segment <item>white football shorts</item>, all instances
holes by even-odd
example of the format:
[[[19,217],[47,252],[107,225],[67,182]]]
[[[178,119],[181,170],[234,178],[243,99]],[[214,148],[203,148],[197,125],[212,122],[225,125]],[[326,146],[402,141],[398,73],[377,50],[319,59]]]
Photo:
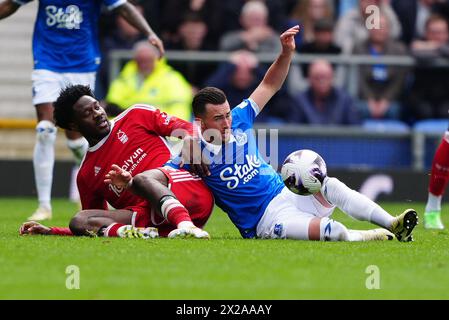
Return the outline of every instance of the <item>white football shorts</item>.
[[[270,202],[257,226],[257,238],[283,238],[282,226],[289,220],[301,221],[301,226],[304,226],[303,234],[308,234],[309,221],[316,217],[321,218],[330,216],[336,207],[332,206],[315,195],[303,196],[297,195],[292,192],[285,186],[282,191]]]
[[[33,70],[31,78],[32,79],[33,99],[33,105],[55,102],[59,95],[61,90],[69,85],[75,85],[79,84],[84,85],[89,85],[94,91],[95,84],[96,72],[74,73],[61,73],[40,69],[38,70]]]

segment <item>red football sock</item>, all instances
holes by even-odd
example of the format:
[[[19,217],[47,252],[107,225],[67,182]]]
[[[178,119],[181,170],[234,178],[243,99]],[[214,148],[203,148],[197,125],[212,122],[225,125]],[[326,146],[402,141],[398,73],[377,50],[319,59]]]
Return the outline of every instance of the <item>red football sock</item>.
[[[192,221],[188,212],[183,206],[183,208],[179,207],[178,207],[171,209],[168,213],[167,219],[172,225],[176,226],[180,223],[186,221]]]
[[[165,196],[160,200],[161,210],[162,215],[173,225],[177,227],[180,222],[187,221],[191,221],[189,213],[185,207],[179,202],[179,200],[172,196]]]
[[[449,138],[449,133],[446,133],[445,136],[438,147],[433,160],[431,173],[429,185],[429,192],[434,195],[439,196],[443,194],[449,180],[449,143],[447,139]]]

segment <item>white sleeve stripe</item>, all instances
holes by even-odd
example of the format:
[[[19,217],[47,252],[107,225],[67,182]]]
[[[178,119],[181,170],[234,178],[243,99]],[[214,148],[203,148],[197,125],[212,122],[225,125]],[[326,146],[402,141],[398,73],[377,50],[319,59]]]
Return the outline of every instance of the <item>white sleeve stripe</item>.
[[[128,1],[126,0],[120,0],[116,1],[116,2],[112,4],[107,7],[108,10],[112,10],[126,3]]]
[[[248,97],[248,101],[250,101],[250,104],[254,111],[256,115],[256,116],[260,113],[260,109],[256,102],[253,100],[249,98]]]
[[[28,3],[27,1],[15,0],[13,0],[13,2],[19,5],[24,5]]]
[[[158,109],[154,107],[149,105],[134,105],[128,108],[115,118],[114,120],[117,121],[123,118],[126,114],[135,109],[141,109],[149,111],[153,111],[153,112],[157,110]]]

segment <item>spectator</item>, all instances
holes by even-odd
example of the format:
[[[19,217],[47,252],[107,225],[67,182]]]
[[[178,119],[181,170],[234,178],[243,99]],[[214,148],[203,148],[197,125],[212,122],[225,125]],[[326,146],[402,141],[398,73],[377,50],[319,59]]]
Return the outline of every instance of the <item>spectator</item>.
[[[125,65],[118,78],[113,81],[106,98],[107,103],[117,105],[123,109],[138,103],[154,105],[162,111],[182,119],[187,120],[191,120],[191,110],[192,90],[190,85],[181,74],[173,69],[167,64],[165,59],[158,60],[158,53],[154,47],[145,42],[138,42],[134,47],[134,59]]]
[[[441,13],[447,11],[448,4],[447,1],[435,0],[392,0],[391,4],[401,24],[402,30],[401,40],[408,46],[416,39],[423,39],[425,35],[425,24],[428,18],[434,13]]]
[[[303,45],[301,49],[301,53],[310,54],[319,54],[317,55],[326,54],[332,55],[335,54],[340,54],[342,49],[333,43],[333,31],[334,25],[331,20],[326,20],[322,19],[315,22],[314,25],[314,30],[313,41],[307,42]],[[308,64],[304,64],[303,67],[304,76],[308,78]]]
[[[183,22],[179,26],[176,42],[168,43],[166,48],[173,50],[200,51],[213,49],[204,42],[208,32],[208,26],[197,12],[190,12],[185,15]],[[176,70],[180,71],[195,88],[195,90],[202,86],[207,77],[213,73],[216,67],[216,64],[197,62],[181,61],[183,62],[169,62]]]
[[[449,107],[449,76],[447,68],[440,68],[432,67],[435,58],[446,56],[449,51],[448,44],[449,36],[448,23],[442,16],[432,15],[427,21],[425,27],[425,39],[421,40],[415,40],[412,44],[412,53],[417,59],[418,64],[415,68],[415,79],[410,91],[409,100],[410,111],[414,118],[408,120],[418,120],[432,118],[446,118]]]
[[[101,50],[103,58],[97,75],[95,89],[96,97],[101,100],[105,99],[110,82],[110,73],[109,75],[110,61],[109,54],[112,50],[121,49],[132,49],[135,43],[144,39],[144,38],[138,30],[130,24],[120,15],[114,15],[113,23],[109,30],[105,35],[101,42]],[[142,7],[136,4],[136,8],[142,15],[144,11]]]
[[[359,67],[359,85],[360,91],[359,96],[361,100],[360,107],[363,118],[382,119],[393,119],[398,120],[401,115],[400,111],[401,107],[399,102],[400,96],[404,88],[404,82],[406,70],[402,67],[394,66],[387,66],[380,63],[375,65],[367,65]],[[376,28],[369,30],[369,39],[361,43],[357,44],[354,50],[354,54],[365,55],[370,55],[374,58],[386,55],[402,55],[406,54],[406,47],[401,43],[391,39],[389,25],[386,16],[380,15],[380,29]]]
[[[293,7],[290,2],[298,0],[257,0],[265,4],[268,10],[269,14],[268,19],[268,23],[271,27],[279,32],[279,33],[284,31],[286,16],[287,8]],[[242,8],[247,2],[255,0],[228,0],[224,1],[220,0],[216,0],[222,2],[223,2],[223,9],[222,16],[227,18],[222,20],[226,31],[231,31],[238,30],[241,28],[240,17]]]
[[[390,36],[394,39],[398,39],[401,33],[401,26],[395,13],[388,2],[384,0],[360,0],[359,7],[348,11],[344,16],[340,17],[337,23],[335,34],[335,41],[337,45],[341,47],[344,53],[349,54],[353,51],[354,44],[364,41],[369,38],[368,29],[365,22],[369,16],[369,12],[367,12],[367,8],[373,5],[379,7],[381,12],[386,16],[389,22],[390,30]]]
[[[341,54],[341,49],[333,43],[333,31],[334,25],[332,20],[319,20],[315,22],[314,29],[314,41],[306,43],[302,46],[301,53],[318,55],[329,54]],[[297,92],[304,91],[307,87],[307,83],[309,63],[304,63],[300,66],[297,64],[291,66],[287,82],[288,90],[291,95],[296,95]],[[336,66],[333,66],[334,70],[334,84],[338,87],[343,87],[345,82],[346,74],[346,69],[344,65],[340,65]]]
[[[240,16],[240,23],[244,30],[232,31],[227,33],[220,39],[220,50],[231,51],[244,49],[256,52],[277,52],[280,50],[279,35],[268,24],[268,10],[265,4],[260,1],[252,0],[254,1],[248,1],[242,8]]]
[[[205,86],[219,87],[225,92],[228,101],[230,105],[235,106],[239,104],[245,99],[250,96],[257,86],[262,80],[266,70],[259,65],[257,58],[252,52],[242,50],[231,53],[230,61],[223,63],[215,73],[205,82]],[[288,122],[295,121],[291,114],[295,112],[292,99],[288,96],[285,90],[280,90],[269,103],[274,107],[264,109],[258,117],[258,122]]]
[[[316,60],[311,64],[309,72],[309,88],[305,91],[300,93],[294,98],[299,112],[297,120],[300,123],[316,125],[355,125],[360,124],[360,117],[352,99],[349,94],[333,86],[333,70],[331,64],[325,60]]]
[[[163,32],[162,34],[166,42],[177,42],[179,37],[179,29],[185,18],[186,14],[191,13],[195,13],[206,24],[208,32],[204,40],[205,46],[215,49],[218,49],[218,40],[223,33],[225,33],[224,24],[224,18],[226,17],[223,13],[225,4],[220,0],[164,0],[163,8],[160,14],[161,16]]]
[[[223,90],[227,97],[229,104],[233,106],[237,105],[252,93],[263,78],[263,75],[265,71],[262,67],[260,67],[256,56],[248,51],[242,50],[234,52],[230,55],[230,60],[221,64],[216,72],[211,75],[205,82],[205,86],[210,86],[217,87]]]
[[[332,4],[330,0],[300,0],[295,7],[290,15],[290,19],[293,21],[292,25],[298,24],[301,26],[302,42],[310,43],[314,41],[315,32],[314,27],[317,21],[325,19],[332,21],[333,19],[333,8]],[[300,47],[297,47],[297,50],[302,51]]]

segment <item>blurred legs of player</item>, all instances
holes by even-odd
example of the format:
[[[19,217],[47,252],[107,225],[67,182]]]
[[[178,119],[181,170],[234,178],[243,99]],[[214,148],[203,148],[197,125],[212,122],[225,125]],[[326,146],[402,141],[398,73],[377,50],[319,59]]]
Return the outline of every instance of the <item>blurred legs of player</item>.
[[[427,229],[444,229],[444,226],[441,220],[441,207],[442,197],[449,181],[449,131],[446,131],[440,144],[437,149],[433,159],[428,191],[429,191],[427,203],[425,208],[424,223],[424,227]]]
[[[52,218],[51,193],[53,177],[53,170],[55,158],[54,149],[57,134],[57,130],[53,122],[53,108],[52,103],[58,97],[60,90],[69,84],[81,84],[88,85],[94,88],[95,76],[95,72],[85,73],[57,73],[46,70],[34,70],[32,74],[33,88],[33,103],[36,108],[38,123],[36,127],[36,142],[33,155],[33,163],[36,187],[39,205],[37,209],[28,219],[38,221]],[[74,154],[78,164],[83,157],[88,147],[87,141],[78,134],[70,133],[66,134],[68,138],[68,145]]]
[[[409,209],[397,217],[392,216],[371,200],[363,195],[351,189],[335,178],[326,178],[322,188],[324,196],[320,193],[316,195],[304,196],[295,195],[286,188],[271,202],[257,227],[257,236],[263,238],[282,238],[308,240],[349,241],[391,240],[395,237],[401,241],[412,241],[411,233],[417,222],[416,211]],[[369,221],[384,228],[366,230],[352,230],[340,223],[329,218],[336,206],[356,220]]]
[[[76,162],[72,170],[70,184],[69,199],[73,202],[78,202],[79,204],[80,199],[78,189],[76,183],[76,177],[80,166],[85,154],[86,154],[88,148],[88,144],[87,140],[78,133],[73,131],[66,130],[65,132],[67,139],[67,147],[71,150]]]

